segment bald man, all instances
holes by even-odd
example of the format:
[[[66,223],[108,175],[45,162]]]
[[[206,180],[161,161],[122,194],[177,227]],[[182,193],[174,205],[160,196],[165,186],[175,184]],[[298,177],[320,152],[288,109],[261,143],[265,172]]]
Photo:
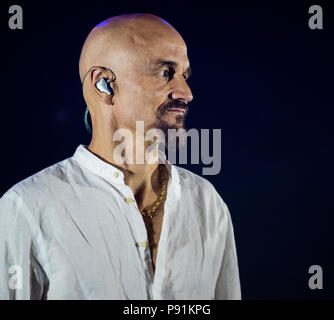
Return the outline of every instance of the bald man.
[[[0,299],[241,299],[237,257],[231,216],[225,203],[210,182],[192,172],[171,164],[159,147],[162,140],[158,133],[168,134],[169,129],[184,129],[184,120],[193,97],[187,82],[190,70],[186,44],[180,35],[170,24],[158,17],[148,14],[133,14],[114,17],[102,22],[91,31],[83,46],[79,63],[80,78],[92,125],[92,138],[89,145],[79,145],[73,156],[45,169],[18,183],[6,192],[0,201]],[[143,133],[156,129],[157,137],[147,142],[137,130],[138,120],[142,125]],[[125,129],[134,139],[115,139],[115,133]],[[143,142],[144,149],[138,145]]]

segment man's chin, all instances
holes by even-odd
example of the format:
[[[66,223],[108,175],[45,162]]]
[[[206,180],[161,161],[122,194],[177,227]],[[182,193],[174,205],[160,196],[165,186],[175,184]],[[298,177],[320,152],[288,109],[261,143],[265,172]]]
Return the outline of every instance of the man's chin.
[[[183,128],[184,126],[185,115],[182,113],[167,112],[162,118],[164,122],[169,123],[169,125],[173,128]]]

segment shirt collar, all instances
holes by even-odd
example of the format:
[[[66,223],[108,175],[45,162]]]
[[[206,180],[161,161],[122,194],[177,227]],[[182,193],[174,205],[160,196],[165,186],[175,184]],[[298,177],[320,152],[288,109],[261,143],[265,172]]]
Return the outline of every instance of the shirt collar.
[[[73,156],[79,165],[85,167],[93,173],[101,177],[109,182],[113,184],[124,184],[124,176],[123,172],[111,164],[101,159],[89,150],[86,145],[80,144],[77,148]],[[169,205],[171,201],[176,202],[180,197],[180,186],[179,184],[180,180],[179,175],[175,166],[170,163],[166,158],[165,153],[159,149],[159,155],[158,153],[159,162],[165,166],[169,174],[169,180],[167,192],[169,195],[166,202]]]
[[[80,144],[77,148],[73,156],[73,158],[77,161],[79,165],[84,167],[93,173],[103,178],[108,181],[115,183],[124,183],[124,176],[123,172],[114,166],[101,159],[89,150],[87,145]]]

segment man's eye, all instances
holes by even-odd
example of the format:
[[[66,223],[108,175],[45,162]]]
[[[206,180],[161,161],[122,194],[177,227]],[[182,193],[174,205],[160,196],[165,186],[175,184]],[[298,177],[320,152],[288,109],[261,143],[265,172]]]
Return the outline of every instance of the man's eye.
[[[170,76],[170,70],[169,69],[165,69],[159,72],[159,74],[160,76],[169,78]]]
[[[173,78],[175,71],[173,68],[167,68],[169,69],[164,69],[159,72],[159,75],[164,78],[168,78],[166,79],[171,80]]]

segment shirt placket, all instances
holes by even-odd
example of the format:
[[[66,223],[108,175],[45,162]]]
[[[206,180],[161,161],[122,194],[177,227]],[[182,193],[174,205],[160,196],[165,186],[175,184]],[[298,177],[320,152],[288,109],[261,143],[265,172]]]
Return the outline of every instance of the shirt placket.
[[[154,276],[151,256],[146,227],[138,207],[132,191],[128,186],[124,185],[122,188],[122,200],[125,204],[127,208],[125,212],[135,237],[135,244],[138,250],[144,268],[145,276],[147,280],[147,291],[148,299],[153,299],[152,288]]]

